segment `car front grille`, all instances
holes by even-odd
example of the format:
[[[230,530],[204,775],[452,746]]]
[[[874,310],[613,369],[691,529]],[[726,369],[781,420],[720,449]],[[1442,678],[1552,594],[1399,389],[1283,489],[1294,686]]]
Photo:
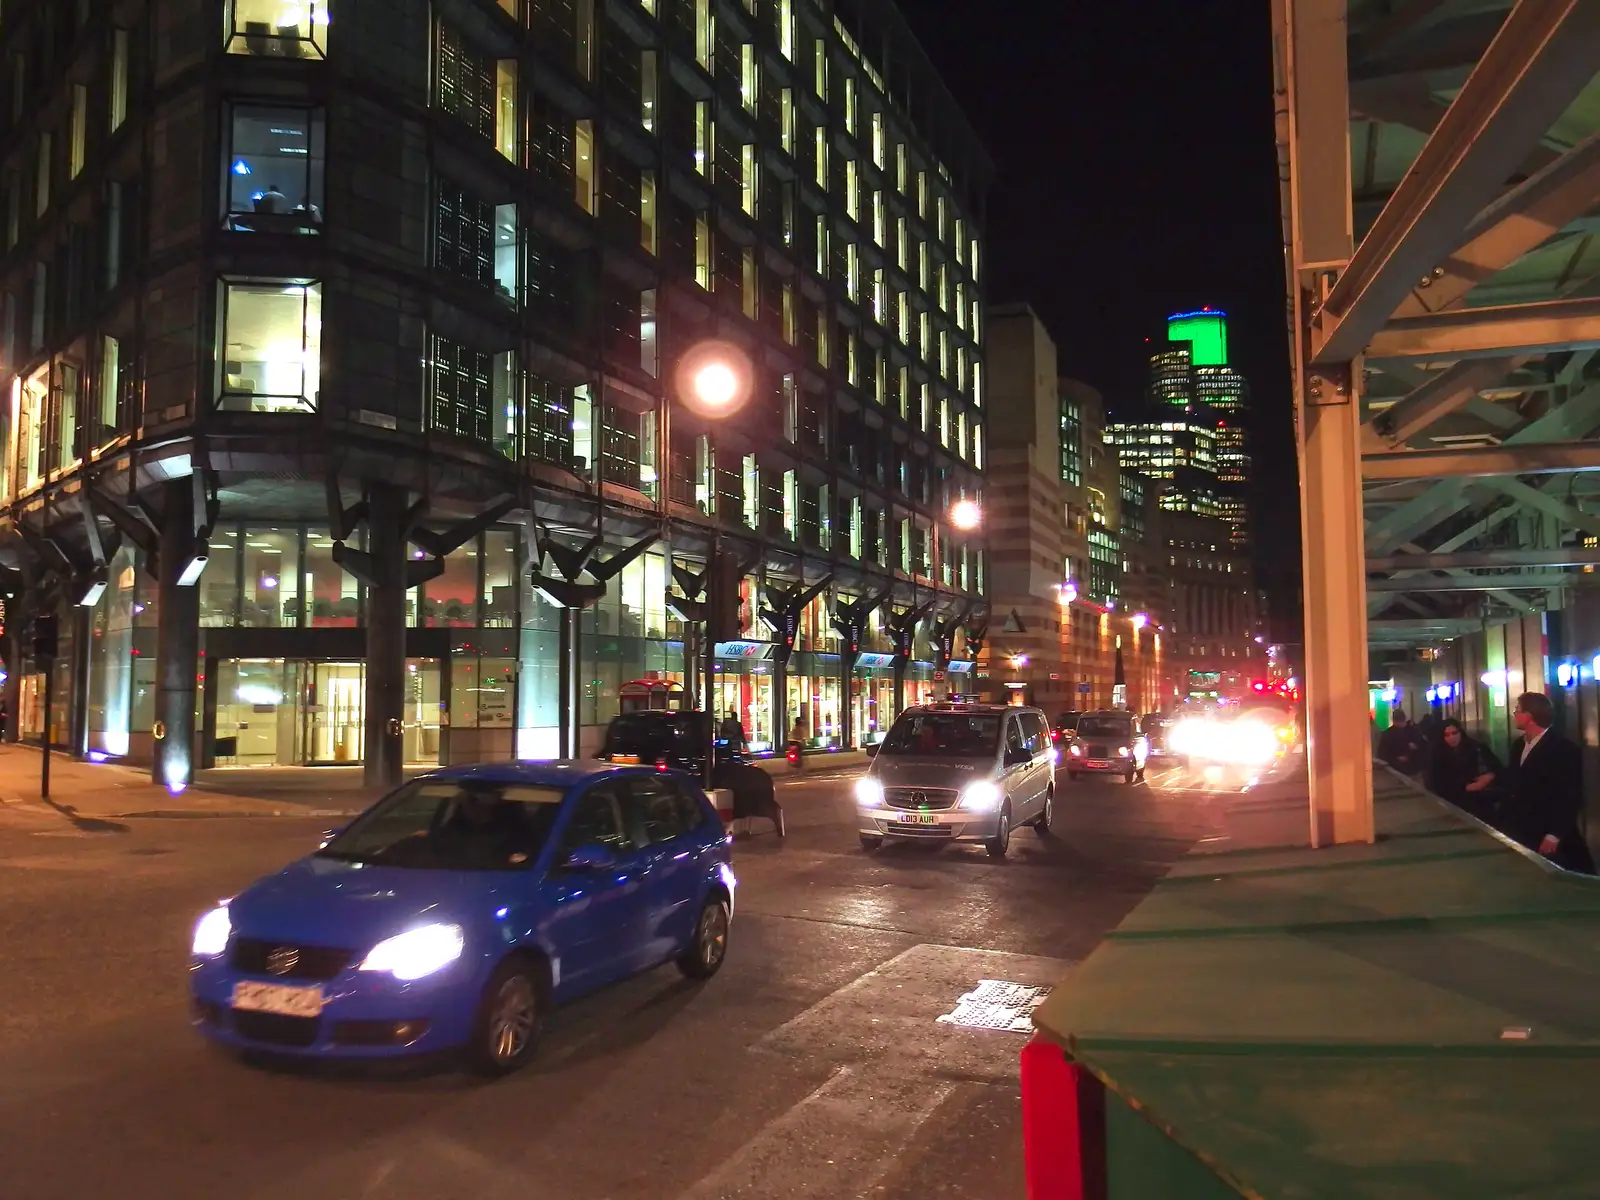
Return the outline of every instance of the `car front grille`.
[[[889,807],[910,810],[947,810],[955,807],[960,794],[953,789],[892,787],[885,790],[885,802]]]
[[[288,979],[327,980],[335,977],[347,967],[355,956],[355,952],[348,949],[299,945],[292,943],[250,938],[234,938],[230,944],[229,959],[231,966],[242,972]],[[285,969],[273,969],[273,955],[278,950],[293,952],[292,964]]]
[[[954,826],[944,825],[936,826],[887,821],[886,831],[897,835],[929,838],[934,839],[954,837]]]
[[[238,1035],[249,1040],[266,1044],[304,1048],[313,1045],[317,1039],[320,1019],[311,1017],[299,1017],[235,1009],[231,1012],[234,1029]]]
[[[1108,746],[1097,744],[1093,744],[1086,747],[1086,757],[1099,759],[1111,757]]]

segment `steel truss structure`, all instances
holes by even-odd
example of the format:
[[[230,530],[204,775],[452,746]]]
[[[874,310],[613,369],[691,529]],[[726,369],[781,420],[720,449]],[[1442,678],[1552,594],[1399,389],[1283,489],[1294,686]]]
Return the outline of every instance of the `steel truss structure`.
[[[1600,222],[1600,0],[1273,0],[1277,129],[1301,477],[1312,835],[1318,845],[1373,837],[1367,710],[1368,647],[1425,646],[1564,601],[1593,568],[1600,523],[1594,471],[1600,455]]]

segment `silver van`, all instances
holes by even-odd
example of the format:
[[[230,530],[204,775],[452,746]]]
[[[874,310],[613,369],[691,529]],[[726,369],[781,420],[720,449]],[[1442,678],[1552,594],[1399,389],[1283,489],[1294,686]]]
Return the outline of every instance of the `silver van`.
[[[1049,832],[1053,819],[1055,753],[1047,719],[1039,709],[977,704],[936,704],[909,708],[898,717],[884,741],[868,751],[874,761],[855,785],[860,841],[864,850],[875,851],[889,838],[983,843],[992,858],[1006,855],[1013,828],[1031,824],[1041,836]]]

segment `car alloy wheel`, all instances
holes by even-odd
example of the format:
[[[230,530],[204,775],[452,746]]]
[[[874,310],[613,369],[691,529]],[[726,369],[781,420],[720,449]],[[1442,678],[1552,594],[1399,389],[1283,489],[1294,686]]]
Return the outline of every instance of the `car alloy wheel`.
[[[502,964],[491,977],[485,991],[473,1046],[473,1064],[480,1073],[492,1076],[507,1074],[523,1065],[533,1055],[542,1028],[543,1008],[540,984],[530,963],[514,958]]]
[[[707,899],[699,914],[693,939],[678,962],[681,971],[691,978],[708,979],[720,969],[726,955],[730,922],[727,903],[720,895],[713,895]]]
[[[1053,823],[1053,810],[1054,796],[1053,787],[1047,790],[1043,810],[1035,823],[1035,831],[1041,836],[1046,836],[1050,834]]]

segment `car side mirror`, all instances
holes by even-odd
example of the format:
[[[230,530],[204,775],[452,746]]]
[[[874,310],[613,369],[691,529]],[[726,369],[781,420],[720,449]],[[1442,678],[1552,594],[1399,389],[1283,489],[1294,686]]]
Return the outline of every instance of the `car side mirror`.
[[[875,758],[879,751],[879,746],[875,744],[865,747],[865,753],[870,758]]]
[[[616,866],[617,858],[613,851],[599,843],[590,843],[579,847],[568,856],[564,865],[570,871],[602,871]]]

